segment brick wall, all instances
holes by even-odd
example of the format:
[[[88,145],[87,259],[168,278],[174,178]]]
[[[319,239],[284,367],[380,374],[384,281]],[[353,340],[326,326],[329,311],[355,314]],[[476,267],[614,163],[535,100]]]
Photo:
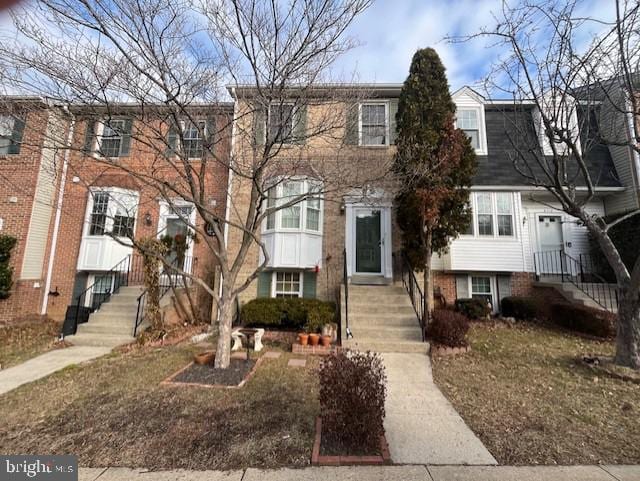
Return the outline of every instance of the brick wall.
[[[534,294],[534,288],[533,284],[535,281],[535,273],[519,272],[515,272],[511,274],[511,296],[529,297]]]

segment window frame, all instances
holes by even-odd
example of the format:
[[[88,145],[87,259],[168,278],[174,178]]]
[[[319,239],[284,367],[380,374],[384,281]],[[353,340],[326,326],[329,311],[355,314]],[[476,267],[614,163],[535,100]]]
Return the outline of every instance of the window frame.
[[[474,145],[472,140],[472,146],[475,150],[479,150],[481,147],[481,135],[479,110],[476,108],[468,108],[464,107],[457,110],[456,115],[456,124],[462,120],[462,113],[464,112],[471,113],[475,114],[475,119],[476,125],[474,129],[468,128],[461,126],[458,127],[466,134],[470,131],[476,132],[477,145]],[[460,120],[458,120],[458,116],[461,116]],[[469,135],[466,136],[470,137]]]
[[[270,104],[267,113],[265,123],[265,138],[268,137],[270,141],[276,144],[289,145],[295,145],[295,129],[297,124],[296,122],[298,115],[298,107],[294,101],[287,101],[285,102],[274,102]],[[287,106],[291,106],[291,127],[289,136],[285,140],[280,140],[271,137],[271,130],[272,108],[275,107],[281,108]]]
[[[85,222],[85,227],[83,231],[83,237],[100,238],[106,237],[111,238],[127,239],[127,236],[118,236],[114,234],[115,219],[117,210],[112,209],[113,202],[118,202],[117,198],[119,194],[130,196],[136,196],[134,210],[131,216],[119,216],[123,218],[133,219],[130,229],[131,237],[135,237],[135,231],[137,224],[137,218],[139,213],[140,201],[140,196],[139,192],[117,187],[101,187],[99,188],[91,188],[88,193],[88,203],[86,207]],[[92,220],[95,203],[95,197],[100,194],[107,194],[108,198],[105,214],[98,214],[105,217],[102,234],[92,234],[91,231],[93,223]]]
[[[463,130],[459,125],[458,118],[458,114],[463,111],[475,111],[476,115],[478,131],[478,147],[474,147],[475,153],[483,156],[488,155],[486,127],[485,113],[483,104],[476,104],[478,103],[468,104],[466,102],[456,106],[456,116],[454,124],[456,128],[460,128]],[[467,130],[473,130],[472,128]]]
[[[324,205],[324,199],[321,193],[312,197],[320,202],[317,210],[319,211],[318,230],[308,229],[307,224],[309,205],[311,198],[306,198],[293,206],[300,208],[299,217],[299,223],[298,227],[282,227],[282,216],[284,209],[279,209],[264,218],[262,232],[267,234],[275,232],[300,233],[319,235],[323,235]],[[288,182],[298,182],[302,184],[302,188],[300,196],[308,194],[314,186],[321,186],[321,182],[314,179],[302,178],[289,178],[276,181],[273,186],[268,189],[266,198],[267,208],[270,208],[270,198],[277,205],[283,195],[284,184]],[[271,189],[276,189],[276,194],[272,198],[270,193]],[[273,219],[273,226],[270,226],[270,219]]]
[[[513,240],[517,240],[518,236],[516,221],[516,199],[512,191],[495,192],[485,191],[472,191],[470,194],[470,205],[472,212],[471,233],[461,233],[459,237],[469,239],[478,239]],[[479,213],[478,210],[477,194],[486,195],[490,195],[491,204],[492,235],[480,234],[478,218]],[[499,216],[511,216],[511,235],[503,235],[499,234]],[[499,195],[507,195],[510,202],[510,214],[498,213],[498,202],[497,200]]]
[[[113,128],[109,125],[118,122],[122,123],[123,132],[126,119],[117,117],[119,118],[110,118],[99,120],[96,124],[95,139],[92,147],[96,157],[106,159],[117,159],[121,157],[122,149],[122,143],[124,135],[122,132],[117,136],[119,141],[118,148],[118,156],[103,155],[102,149],[102,145],[104,130],[105,127],[109,127],[113,132]],[[115,138],[114,136],[109,138]]]
[[[281,294],[279,298],[303,298],[303,293],[304,291],[303,286],[304,280],[304,276],[302,271],[287,270],[275,270],[272,272],[271,287],[271,294],[270,292],[272,298],[278,298],[278,294]],[[287,274],[298,275],[298,287],[297,296],[287,295],[295,293],[293,291],[277,291],[278,274]]]
[[[362,147],[384,148],[390,146],[390,122],[389,113],[390,109],[388,100],[371,100],[369,101],[361,102],[358,106],[358,145]],[[362,107],[369,105],[383,105],[385,109],[385,144],[367,144],[363,143],[363,116]]]
[[[10,131],[8,135],[1,135],[0,139],[6,139],[8,142],[5,147],[0,146],[0,149],[6,148],[6,152],[0,151],[0,156],[5,156],[10,155],[9,151],[11,147],[15,130],[16,119],[15,116],[7,114],[0,114],[0,123],[4,117],[9,120],[7,126],[9,127]]]
[[[473,295],[482,296],[490,296],[491,300],[491,304],[492,312],[496,312],[496,305],[495,298],[497,289],[495,284],[496,280],[495,275],[488,274],[484,273],[470,273],[468,276],[468,290],[470,298],[474,298]],[[474,292],[473,285],[473,278],[483,278],[488,279],[489,283],[489,292]]]
[[[182,132],[182,136],[178,135],[176,141],[177,147],[187,160],[201,160],[204,155],[204,141],[208,134],[208,123],[206,119],[195,119],[196,131],[200,133],[200,130],[197,128],[198,124],[202,124],[201,130],[202,134],[200,138],[192,138],[186,139],[185,134],[190,127],[195,123],[193,122],[185,120],[180,121],[180,125]],[[202,154],[198,157],[189,157],[186,152],[184,144],[185,140],[200,142],[201,146],[200,150]]]

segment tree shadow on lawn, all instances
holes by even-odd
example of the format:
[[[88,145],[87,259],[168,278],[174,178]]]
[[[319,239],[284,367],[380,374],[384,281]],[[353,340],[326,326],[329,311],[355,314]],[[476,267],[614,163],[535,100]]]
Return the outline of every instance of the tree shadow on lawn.
[[[72,400],[58,412],[26,424],[9,422],[0,432],[0,451],[10,453],[66,453],[78,455],[81,466],[121,466],[157,469],[232,469],[246,467],[272,468],[286,466],[304,466],[309,464],[314,432],[314,419],[318,412],[317,391],[314,370],[292,370],[285,367],[286,355],[280,359],[263,362],[254,376],[244,388],[234,391],[187,387],[159,387],[154,379],[153,386],[142,386],[138,389],[120,390],[114,378],[115,389],[93,390]]]

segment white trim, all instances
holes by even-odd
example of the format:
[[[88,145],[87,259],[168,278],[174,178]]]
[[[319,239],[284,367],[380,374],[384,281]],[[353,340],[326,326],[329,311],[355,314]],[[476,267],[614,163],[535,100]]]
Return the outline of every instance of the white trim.
[[[476,112],[478,131],[478,147],[474,148],[476,154],[484,156],[488,154],[487,138],[484,105],[482,104],[474,105],[462,103],[456,105],[456,119],[455,124],[457,128],[457,111],[470,110]]]
[[[308,197],[289,207],[300,207],[300,220],[299,227],[289,228],[281,227],[282,214],[283,208],[279,208],[272,214],[274,217],[274,228],[267,228],[269,215],[265,216],[262,223],[262,234],[268,234],[276,232],[295,233],[304,233],[321,236],[323,235],[324,205],[324,197],[321,192],[318,196],[311,196],[314,198],[318,198],[320,202],[319,209],[319,230],[307,229],[307,219]],[[303,197],[309,194],[310,186],[315,183],[322,185],[322,181],[307,177],[292,177],[287,179],[278,180],[272,188],[276,188],[276,207],[278,204],[278,200],[282,198],[283,194],[283,184],[286,182],[302,182],[302,190],[298,197]],[[265,198],[265,204],[269,201]],[[319,191],[322,192],[322,186]]]
[[[303,298],[304,289],[303,285],[304,279],[304,271],[298,270],[289,270],[281,269],[272,271],[272,274],[270,290],[270,297],[275,298],[277,293],[276,288],[277,277],[277,273],[290,273],[299,275],[299,285],[298,298]],[[282,291],[281,294],[291,294],[294,292],[286,292]]]
[[[488,278],[489,280],[490,291],[492,312],[493,314],[499,310],[499,300],[496,299],[497,293],[497,279],[495,273],[472,272],[467,275],[469,297],[472,298],[474,293],[473,290],[472,277],[483,278]],[[488,293],[476,293],[476,295],[485,295]]]
[[[186,224],[187,230],[191,235],[195,235],[196,209],[194,203],[180,199],[172,199],[171,204],[165,200],[159,200],[159,213],[156,237],[160,239],[166,229],[168,219],[178,219],[182,220],[182,217],[172,212],[173,207],[191,207],[191,211],[188,220],[189,224]],[[188,238],[188,247],[185,256],[189,257],[193,256],[194,243],[193,238]]]
[[[470,194],[470,203],[472,211],[472,234],[460,234],[460,239],[477,239],[505,241],[516,241],[519,239],[518,212],[519,199],[517,197],[517,192],[494,192],[486,191],[476,192],[472,191]],[[492,223],[492,235],[480,235],[478,222],[477,193],[487,194],[490,195]],[[499,214],[497,210],[497,194],[510,194],[511,212],[511,225],[512,235],[499,235],[498,215],[508,215],[506,214]],[[485,213],[482,215],[489,215]]]
[[[390,110],[389,105],[389,100],[369,100],[358,103],[358,145],[362,147],[367,147],[382,148],[390,146],[390,121],[389,114]],[[362,139],[362,105],[384,105],[385,109],[385,144],[363,144]]]

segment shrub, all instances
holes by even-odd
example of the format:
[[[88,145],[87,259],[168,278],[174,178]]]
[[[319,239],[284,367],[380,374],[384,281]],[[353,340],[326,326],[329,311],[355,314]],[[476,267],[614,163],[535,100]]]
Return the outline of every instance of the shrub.
[[[248,327],[257,327],[291,329],[299,330],[305,328],[316,332],[320,330],[324,324],[335,321],[335,303],[322,301],[315,299],[293,298],[260,298],[249,301],[241,309],[241,323]]]
[[[471,319],[484,319],[492,312],[485,300],[475,298],[463,298],[455,300],[455,310],[460,312]]]
[[[501,307],[502,315],[506,317],[512,317],[523,320],[531,320],[538,317],[538,306],[536,300],[532,298],[518,297],[512,296],[514,297],[506,297],[501,300]]]
[[[574,331],[605,338],[611,337],[615,335],[615,331],[616,315],[603,310],[563,303],[556,303],[551,306],[551,318],[552,322],[563,327]]]
[[[342,351],[334,355],[327,356],[322,362],[320,368],[320,388],[319,397],[323,427],[323,437],[325,436],[348,454],[356,451],[363,451],[369,453],[378,453],[380,446],[380,436],[384,434],[383,424],[385,413],[386,383],[386,375],[381,358],[378,354],[369,352]]]
[[[10,291],[13,285],[13,269],[9,265],[11,251],[14,247],[17,241],[17,238],[7,235],[0,235],[0,299],[7,299],[10,295]]]
[[[468,345],[466,336],[470,326],[467,317],[460,313],[449,309],[437,309],[433,311],[431,323],[427,326],[427,333],[430,338],[437,343],[450,347],[463,347]]]

